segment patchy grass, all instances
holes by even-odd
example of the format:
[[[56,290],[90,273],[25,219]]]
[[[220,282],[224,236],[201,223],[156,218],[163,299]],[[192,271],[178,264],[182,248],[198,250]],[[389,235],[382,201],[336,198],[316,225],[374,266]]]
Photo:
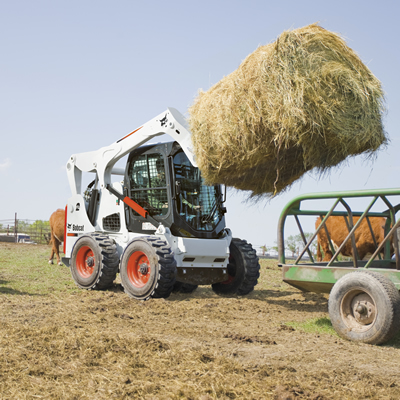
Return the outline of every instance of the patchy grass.
[[[15,243],[0,243],[0,293],[38,295],[45,295],[56,292],[60,293],[81,291],[74,283],[71,277],[70,270],[65,266],[52,265],[48,264],[48,260],[50,253],[50,246],[46,245],[14,244]],[[257,286],[260,289],[267,290],[272,289],[287,290],[287,285],[282,282],[281,275],[281,270],[278,266],[277,260],[271,259],[260,259],[261,270],[269,273],[262,273]]]
[[[336,332],[332,326],[330,319],[327,317],[320,317],[322,318],[317,318],[300,322],[287,322],[286,325],[294,328],[295,329],[301,330],[307,333],[322,334],[329,334],[334,336],[338,336]]]
[[[202,286],[190,295],[174,293],[167,299],[151,299],[145,302],[135,301],[126,295],[117,281],[110,290],[100,291],[79,290],[75,285],[68,268],[47,264],[50,246],[39,246],[0,244],[0,399],[29,399],[40,398],[49,400],[118,399],[172,400],[267,399],[312,399],[316,400],[381,398],[390,399],[400,398],[397,373],[400,367],[400,350],[394,346],[372,346],[345,341],[331,334],[317,334],[316,325],[329,330],[326,295],[302,292],[283,283],[276,260],[261,259],[261,276],[255,290],[247,296],[218,296],[207,286]],[[302,328],[309,321],[313,321],[314,327],[310,332]]]
[[[0,293],[16,294],[39,295],[43,296],[52,293],[58,293],[79,291],[72,280],[70,272],[68,268],[64,266],[52,265],[48,264],[48,260],[50,253],[50,246],[46,245],[38,245],[6,243],[0,243]]]

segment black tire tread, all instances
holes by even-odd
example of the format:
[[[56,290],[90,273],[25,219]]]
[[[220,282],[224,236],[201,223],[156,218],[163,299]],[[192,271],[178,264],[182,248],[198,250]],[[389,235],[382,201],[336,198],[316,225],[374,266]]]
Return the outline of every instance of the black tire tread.
[[[237,295],[245,295],[249,293],[254,290],[254,288],[258,282],[258,279],[260,275],[260,268],[259,259],[256,254],[256,252],[250,244],[245,240],[237,239],[233,239],[238,247],[240,248],[243,255],[245,259],[246,271],[243,281],[237,290]]]
[[[224,285],[219,283],[211,285],[214,292],[221,295],[226,294],[246,295],[253,291],[255,286],[258,282],[258,279],[260,275],[260,267],[259,260],[254,249],[253,249],[252,245],[245,240],[237,238],[233,238],[230,247],[234,246],[239,253],[241,259],[236,261],[237,262],[243,263],[243,276],[240,282],[235,282],[232,286]],[[228,271],[229,269],[229,263],[228,265]]]
[[[391,310],[390,310],[393,317],[393,320],[388,331],[382,341],[385,342],[392,338],[400,329],[400,297],[399,292],[394,285],[389,279],[382,275],[378,273],[370,271],[364,272],[375,277],[383,287],[387,294],[390,300]]]
[[[102,258],[101,262],[101,266],[98,278],[95,284],[91,289],[96,290],[102,290],[112,286],[118,272],[119,262],[119,256],[117,250],[116,243],[107,236],[99,233],[95,233],[91,235],[97,242],[101,250],[101,254]]]

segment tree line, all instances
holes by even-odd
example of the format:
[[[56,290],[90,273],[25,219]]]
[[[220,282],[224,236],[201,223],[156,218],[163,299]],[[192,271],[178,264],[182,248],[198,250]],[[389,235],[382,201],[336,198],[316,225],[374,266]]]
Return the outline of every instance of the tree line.
[[[15,221],[11,224],[0,223],[0,233],[4,234],[5,232],[9,235],[21,234],[25,234],[29,235],[31,240],[36,243],[41,244],[48,244],[49,242],[50,226],[49,221],[41,220],[34,220],[36,221],[29,220],[25,220],[17,219],[15,225]]]
[[[304,249],[305,245],[301,233],[296,235],[291,235],[285,238],[285,250],[291,253],[292,257],[298,256],[300,252]],[[268,246],[264,245],[260,247],[264,255],[270,251],[278,252],[278,247],[275,240],[275,246]],[[311,244],[309,248],[312,254],[315,255],[317,250],[317,242],[315,239]],[[313,233],[305,232],[304,235],[307,242],[311,239]]]

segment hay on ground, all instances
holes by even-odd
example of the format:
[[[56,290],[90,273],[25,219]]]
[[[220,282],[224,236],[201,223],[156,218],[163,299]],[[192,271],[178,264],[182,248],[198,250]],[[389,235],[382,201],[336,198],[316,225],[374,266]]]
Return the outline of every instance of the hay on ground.
[[[266,195],[270,196],[283,191],[306,172],[315,168],[318,174],[323,174],[349,157],[363,153],[370,157],[387,140],[382,123],[382,115],[384,111],[384,96],[380,82],[338,35],[315,24],[302,28],[282,33],[275,42],[261,47],[247,57],[236,71],[225,77],[206,92],[200,92],[194,103],[189,110],[189,120],[197,161],[205,179],[209,184],[221,183],[243,190],[252,190],[252,196]]]

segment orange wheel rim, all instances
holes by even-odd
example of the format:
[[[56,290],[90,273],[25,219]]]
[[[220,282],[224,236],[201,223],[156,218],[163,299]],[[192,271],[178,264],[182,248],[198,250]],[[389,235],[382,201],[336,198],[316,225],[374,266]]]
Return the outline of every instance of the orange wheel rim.
[[[140,251],[135,251],[129,258],[127,265],[127,276],[132,285],[138,288],[145,286],[148,281],[150,276],[151,270],[150,262],[146,254]]]
[[[87,278],[91,276],[93,274],[94,270],[95,262],[95,258],[94,254],[92,250],[89,246],[82,246],[78,251],[76,259],[76,265],[77,271],[83,278]]]

